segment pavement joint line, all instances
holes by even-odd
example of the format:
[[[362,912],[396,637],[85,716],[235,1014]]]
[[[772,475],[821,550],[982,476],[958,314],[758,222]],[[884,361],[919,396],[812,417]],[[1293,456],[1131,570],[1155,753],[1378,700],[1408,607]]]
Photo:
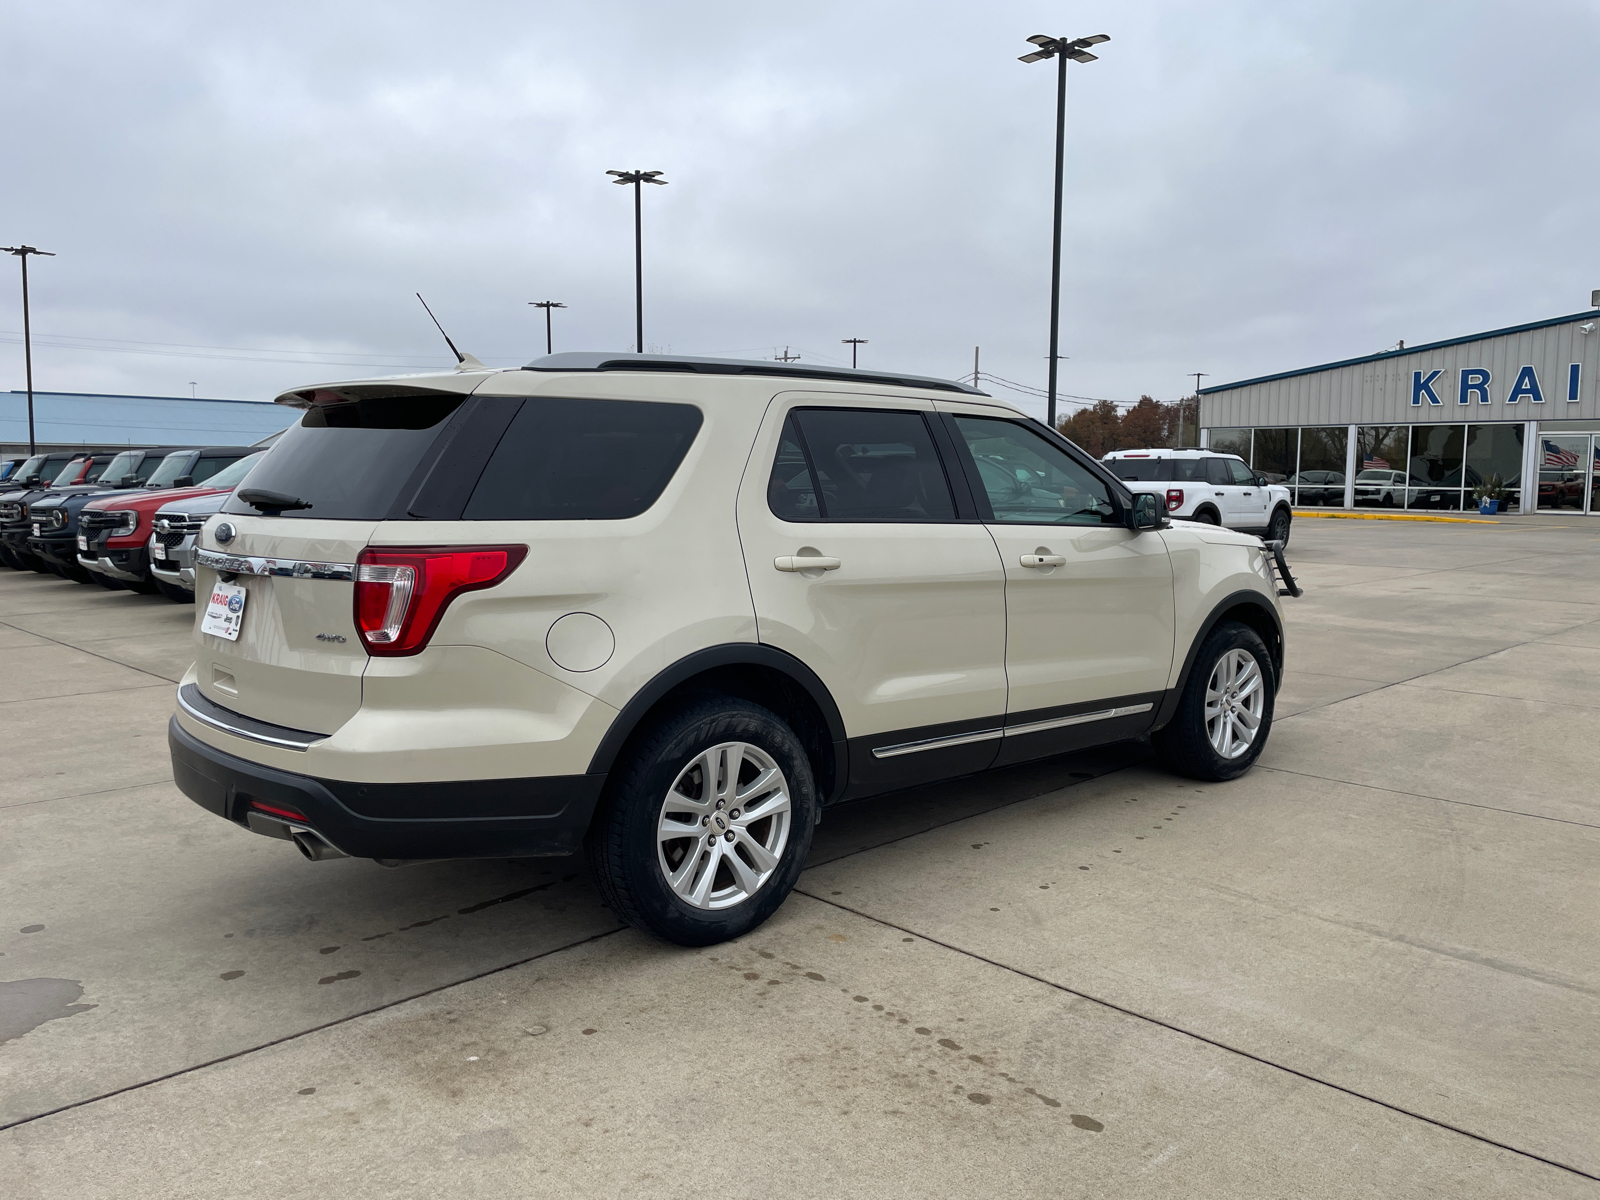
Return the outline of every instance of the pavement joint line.
[[[1143,1013],[1040,975],[986,956],[904,925],[873,915],[796,887],[794,892],[887,928],[915,936],[934,945],[1110,1010],[1156,1026],[1254,1062],[1498,1149],[1598,1182],[1600,1175],[1540,1154],[1523,1149],[1422,1113],[1278,1062],[1155,1016]]]
[[[629,926],[621,925],[616,928],[592,935],[513,962],[494,967],[301,1030],[198,1063],[88,1097],[0,1125],[0,1133],[67,1112],[216,1066],[317,1033],[460,986],[534,962],[627,931]]]
[[[162,687],[161,683],[144,684],[118,688],[95,688],[86,691],[35,697],[25,697],[0,701],[0,706],[12,704],[32,704],[91,695],[114,694],[135,690],[148,690]]]
[[[23,801],[12,804],[0,805],[0,813],[19,808],[59,801],[80,799],[153,786],[176,782],[171,775],[160,779],[81,793],[75,793],[61,796],[43,797],[35,800]]]
[[[1354,787],[1434,802],[1451,804],[1504,814],[1565,824],[1580,828],[1600,829],[1598,824],[1543,814],[1510,809],[1463,800],[1408,791],[1374,784],[1305,772],[1282,767],[1268,766],[1257,763],[1257,769]]]
[[[86,654],[104,661],[136,671],[167,683],[176,684],[178,680],[120,661],[48,635],[28,630],[7,621],[0,621],[0,625],[33,636],[42,638],[51,643]]]
[[[1325,511],[1292,509],[1292,515],[1297,518],[1310,518],[1415,522],[1456,523],[1482,525],[1504,525],[1512,522],[1482,518],[1450,517],[1405,513],[1387,514],[1344,511]],[[1568,526],[1538,526],[1542,528],[1571,528]]]
[[[1489,693],[1468,689],[1436,686],[1424,689],[1410,681],[1393,686],[1417,686],[1418,690],[1428,693],[1445,693],[1459,695],[1471,695],[1496,699],[1562,707],[1571,707],[1583,710],[1594,710],[1600,707],[1596,704],[1587,704],[1573,700],[1555,700],[1506,694]],[[1588,647],[1565,647],[1569,649],[1591,649]]]

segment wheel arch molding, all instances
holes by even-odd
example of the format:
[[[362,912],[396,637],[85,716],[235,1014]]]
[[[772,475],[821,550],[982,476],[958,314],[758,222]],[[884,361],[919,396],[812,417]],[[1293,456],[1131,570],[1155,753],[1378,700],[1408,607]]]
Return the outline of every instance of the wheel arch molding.
[[[592,775],[610,773],[633,739],[659,710],[675,697],[702,692],[720,691],[766,707],[787,722],[803,745],[815,771],[819,802],[831,803],[843,792],[847,779],[846,733],[841,714],[825,683],[802,661],[789,653],[761,643],[732,643],[701,649],[681,658],[658,673],[632,696],[619,712],[594,752],[587,772]]]
[[[1263,637],[1272,659],[1275,692],[1281,686],[1284,657],[1284,641],[1281,621],[1271,602],[1259,592],[1247,589],[1233,592],[1214,605],[1200,626],[1189,647],[1179,677],[1168,691],[1151,729],[1160,729],[1170,721],[1180,701],[1200,648],[1215,629],[1226,620],[1237,620],[1253,629]]]

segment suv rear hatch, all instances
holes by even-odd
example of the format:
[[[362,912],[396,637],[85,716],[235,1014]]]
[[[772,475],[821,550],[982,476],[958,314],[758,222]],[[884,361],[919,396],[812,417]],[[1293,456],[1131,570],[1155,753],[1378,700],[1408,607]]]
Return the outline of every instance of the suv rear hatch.
[[[367,654],[356,628],[354,571],[357,559],[381,520],[419,516],[414,498],[461,421],[455,418],[467,397],[461,393],[386,385],[358,385],[299,393],[287,401],[306,407],[306,414],[277,440],[203,533],[200,546],[211,555],[196,571],[196,600],[203,611],[219,579],[243,585],[246,595],[236,641],[197,631],[196,683],[215,704],[261,721],[313,733],[332,734],[360,709]],[[480,380],[462,379],[463,389]]]

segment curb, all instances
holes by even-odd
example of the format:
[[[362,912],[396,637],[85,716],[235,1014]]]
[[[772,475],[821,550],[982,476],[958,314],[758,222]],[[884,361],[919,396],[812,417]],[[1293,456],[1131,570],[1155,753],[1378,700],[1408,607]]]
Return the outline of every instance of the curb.
[[[1401,521],[1448,523],[1490,524],[1497,525],[1504,522],[1485,518],[1463,518],[1401,513],[1394,514],[1332,511],[1300,510],[1296,509],[1291,511],[1294,517],[1339,519]]]

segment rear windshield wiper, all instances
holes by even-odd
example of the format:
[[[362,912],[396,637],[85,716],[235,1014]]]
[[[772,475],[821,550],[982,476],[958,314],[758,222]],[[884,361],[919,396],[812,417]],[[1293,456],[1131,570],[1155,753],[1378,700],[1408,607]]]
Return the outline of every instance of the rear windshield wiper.
[[[248,505],[264,512],[275,512],[308,509],[314,507],[311,503],[298,498],[263,489],[242,489],[237,494],[239,499]]]

